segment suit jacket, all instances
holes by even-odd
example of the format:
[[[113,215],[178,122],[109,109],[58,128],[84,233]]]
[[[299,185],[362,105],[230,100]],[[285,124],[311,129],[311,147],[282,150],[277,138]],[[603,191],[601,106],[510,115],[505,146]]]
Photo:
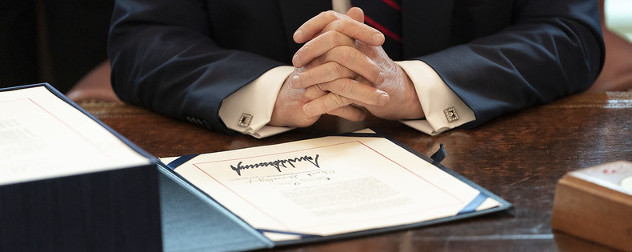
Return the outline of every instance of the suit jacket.
[[[140,105],[167,115],[195,122],[214,130],[228,131],[217,115],[223,99],[270,69],[282,65],[289,65],[293,54],[301,45],[293,43],[292,34],[301,24],[322,11],[331,9],[331,0],[116,0],[109,40],[109,55],[112,62],[112,84],[120,98],[130,103]],[[403,59],[419,59],[430,65],[456,94],[474,111],[477,119],[465,126],[475,126],[501,115],[517,111],[535,104],[545,103],[562,96],[582,91],[589,87],[596,78],[603,63],[604,48],[601,35],[598,4],[595,0],[440,0],[403,0],[402,7],[403,35]]]

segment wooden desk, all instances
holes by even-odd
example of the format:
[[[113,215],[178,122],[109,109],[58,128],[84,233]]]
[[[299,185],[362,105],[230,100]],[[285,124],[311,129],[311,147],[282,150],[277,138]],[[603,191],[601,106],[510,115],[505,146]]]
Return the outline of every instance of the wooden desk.
[[[355,239],[305,245],[298,247],[285,247],[281,250],[302,251],[334,250],[339,251],[419,251],[423,250],[532,251],[566,250],[571,251],[608,251],[608,248],[551,230],[550,220],[556,182],[567,172],[616,160],[632,160],[632,92],[622,93],[581,94],[500,118],[476,129],[464,130],[453,130],[435,137],[428,136],[398,122],[369,118],[366,122],[353,123],[332,117],[325,117],[311,127],[293,131],[261,140],[242,135],[230,136],[210,132],[187,123],[179,122],[133,106],[109,103],[80,103],[85,109],[148,152],[159,157],[211,152],[284,142],[357,130],[370,127],[405,143],[430,156],[443,142],[448,154],[443,164],[496,194],[514,204],[514,209],[496,214],[428,227]]]

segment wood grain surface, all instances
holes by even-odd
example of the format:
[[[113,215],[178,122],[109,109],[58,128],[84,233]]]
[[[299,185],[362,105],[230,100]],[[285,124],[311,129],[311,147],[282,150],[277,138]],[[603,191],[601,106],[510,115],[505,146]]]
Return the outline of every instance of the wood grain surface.
[[[242,135],[225,135],[209,131],[185,122],[177,121],[137,107],[115,103],[81,103],[83,108],[145,150],[158,157],[162,157],[227,150],[285,142],[370,128],[402,142],[427,155],[431,154],[444,144],[448,155],[442,164],[514,204],[514,209],[500,213],[428,227],[361,238],[278,248],[284,251],[530,251],[610,251],[606,247],[564,234],[552,231],[550,222],[556,182],[567,172],[616,160],[632,160],[632,92],[609,92],[593,94],[580,94],[562,99],[550,104],[537,106],[514,114],[502,117],[474,129],[457,129],[432,137],[419,132],[396,121],[388,121],[370,117],[364,122],[351,122],[329,116],[324,117],[311,127],[298,129],[261,140]]]

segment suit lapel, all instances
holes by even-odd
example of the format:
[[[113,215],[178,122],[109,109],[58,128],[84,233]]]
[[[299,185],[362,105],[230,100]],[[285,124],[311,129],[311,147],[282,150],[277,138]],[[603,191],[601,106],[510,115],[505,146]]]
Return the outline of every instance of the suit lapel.
[[[450,38],[450,29],[454,0],[402,0],[402,20],[403,54],[404,58],[416,57],[432,53],[444,48],[449,44]]]
[[[301,46],[301,45],[294,42],[292,37],[297,28],[310,18],[315,16],[319,13],[326,10],[332,10],[331,0],[278,0],[280,10],[285,28],[290,53],[289,58],[291,59],[293,55]]]

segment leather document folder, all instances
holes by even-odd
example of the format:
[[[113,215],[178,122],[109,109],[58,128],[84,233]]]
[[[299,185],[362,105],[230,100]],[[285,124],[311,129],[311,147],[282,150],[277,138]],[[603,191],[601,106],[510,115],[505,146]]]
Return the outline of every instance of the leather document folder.
[[[443,148],[430,158],[409,147],[369,130],[363,132],[317,138],[279,144],[228,151],[163,158],[159,164],[163,221],[163,241],[165,251],[225,251],[250,250],[355,237],[420,227],[510,209],[511,204],[440,164],[444,156]]]

